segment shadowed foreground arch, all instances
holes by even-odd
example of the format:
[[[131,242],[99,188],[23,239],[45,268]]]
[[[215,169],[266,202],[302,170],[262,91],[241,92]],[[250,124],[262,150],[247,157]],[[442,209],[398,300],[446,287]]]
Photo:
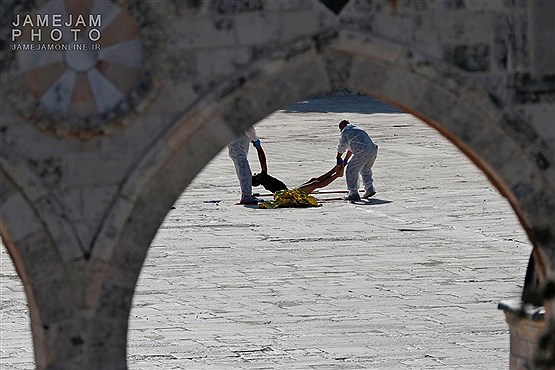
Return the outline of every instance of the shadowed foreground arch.
[[[83,297],[73,297],[74,292],[69,275],[77,271],[65,271],[58,250],[39,213],[24,195],[17,192],[18,185],[2,171],[0,177],[2,192],[2,196],[12,195],[9,202],[6,206],[15,207],[20,211],[20,218],[14,219],[7,214],[0,222],[0,230],[3,242],[12,260],[23,285],[26,295],[32,333],[37,368],[46,368],[50,362],[59,360],[55,356],[73,356],[63,349],[63,343],[71,337],[81,339],[80,334],[69,326],[64,325],[64,321],[79,315],[78,308],[73,302],[82,302]],[[49,347],[50,343],[54,345],[58,342],[59,348]],[[42,275],[45,270],[48,274],[46,279]]]
[[[469,11],[449,3],[429,4],[430,9],[389,2],[349,2],[338,16],[319,2],[261,2],[266,8],[262,17],[246,3],[222,2],[152,2],[132,1],[126,7],[135,17],[146,11],[150,17],[141,18],[135,30],[147,45],[159,41],[161,52],[146,56],[145,67],[160,67],[153,79],[159,90],[143,91],[147,103],[137,104],[133,123],[115,129],[108,118],[85,124],[84,131],[68,137],[41,131],[28,123],[37,117],[22,117],[3,94],[2,169],[11,188],[9,196],[2,194],[4,206],[17,197],[19,204],[31,203],[22,214],[31,214],[21,236],[36,227],[60,283],[26,293],[42,303],[58,290],[71,298],[52,301],[34,311],[54,321],[56,330],[31,317],[38,368],[126,369],[127,322],[135,287],[150,243],[171,206],[195,175],[236,135],[276,110],[315,93],[342,86],[383,99],[421,118],[453,142],[482,169],[512,205],[534,245],[536,261],[544,287],[542,292],[552,342],[555,335],[555,222],[555,174],[553,141],[537,127],[545,127],[549,114],[528,106],[535,104],[535,74],[545,77],[553,72],[549,58],[553,56],[549,33],[532,32],[533,45],[508,45],[503,42],[525,43],[527,20],[533,23],[535,12],[555,9],[550,3],[469,5]],[[485,30],[495,31],[496,51],[506,53],[502,73],[495,73],[481,57],[491,52],[481,36],[468,31],[471,45],[454,45],[462,39],[437,39],[440,48],[430,51],[429,41],[406,39],[402,33],[415,29],[424,38],[457,28],[461,21],[469,30],[484,20],[476,15],[485,15]],[[21,253],[22,264],[15,255],[24,248],[24,238],[17,238],[19,210],[8,206],[2,212],[2,235],[23,276],[22,265],[33,266],[32,256]],[[28,196],[34,192],[44,195],[45,208],[64,196],[62,211],[43,212],[37,205],[41,201]],[[34,173],[54,174],[50,180],[37,185],[19,164]],[[84,205],[75,219],[75,199],[88,198],[99,203]],[[1,88],[17,101],[24,86],[17,85],[24,78],[15,78],[16,92]],[[107,197],[90,196],[95,185],[108,192]],[[23,11],[17,4],[5,3],[9,14]],[[510,20],[512,24],[496,23],[497,12]],[[448,18],[437,31],[434,24],[443,14]],[[42,271],[29,283],[37,285],[47,273]],[[519,98],[531,111],[514,109]],[[2,51],[3,62],[16,59],[6,51]],[[552,92],[549,77],[544,79],[546,92]],[[8,80],[11,72],[2,67],[2,78]],[[78,239],[78,220],[86,237]],[[553,358],[553,348],[547,347],[545,358]],[[164,19],[163,24],[150,24],[151,18]],[[79,168],[92,166],[93,176]],[[209,63],[221,57],[223,66]],[[49,172],[59,160],[59,172]],[[34,104],[22,101],[31,112]],[[433,25],[433,33],[420,25]],[[267,26],[274,31],[256,33]],[[41,169],[33,155],[45,163]],[[507,63],[508,54],[516,61]]]
[[[346,87],[381,98],[416,115],[438,130],[456,145],[483,170],[498,189],[508,198],[536,247],[540,247],[542,263],[548,266],[551,245],[535,238],[533,228],[551,228],[540,204],[550,204],[549,193],[525,197],[518,193],[522,178],[536,179],[532,186],[549,188],[547,180],[525,148],[532,147],[537,143],[517,143],[517,138],[508,129],[507,121],[521,119],[491,103],[491,98],[478,90],[472,83],[458,76],[459,72],[444,65],[420,64],[415,56],[402,58],[403,53],[394,45],[372,43],[350,34],[327,39],[324,53],[319,52],[323,47],[318,38],[304,41],[278,54],[294,54],[287,64],[273,62],[271,56],[267,63],[261,63],[231,80],[174,126],[164,139],[165,145],[175,150],[161,162],[145,184],[120,234],[120,240],[132,242],[118,243],[109,276],[117,275],[122,267],[130,272],[124,285],[130,288],[135,284],[150,241],[172,205],[197,172],[231,140],[233,136],[278,109],[315,93],[335,87]],[[379,50],[378,55],[362,53],[358,50]],[[515,176],[515,168],[527,172],[525,176]],[[140,232],[145,236],[140,240],[130,237]],[[381,55],[396,55],[392,60],[384,60]],[[193,135],[190,130],[191,126],[199,127]],[[206,148],[206,141],[212,142],[211,148]]]

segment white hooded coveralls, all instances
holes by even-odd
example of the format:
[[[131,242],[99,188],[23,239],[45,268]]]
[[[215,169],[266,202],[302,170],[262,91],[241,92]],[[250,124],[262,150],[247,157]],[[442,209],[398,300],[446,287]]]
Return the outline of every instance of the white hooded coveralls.
[[[228,145],[228,151],[230,158],[234,161],[235,168],[240,185],[242,196],[243,198],[252,196],[252,172],[248,160],[249,143],[258,140],[254,127],[251,127],[242,134],[242,135]]]
[[[358,194],[359,177],[360,172],[366,192],[370,192],[375,191],[373,185],[373,178],[372,167],[377,156],[378,147],[364,130],[352,124],[348,124],[343,128],[337,148],[337,153],[343,153],[349,150],[354,154],[347,165],[345,171],[347,186],[350,195]]]

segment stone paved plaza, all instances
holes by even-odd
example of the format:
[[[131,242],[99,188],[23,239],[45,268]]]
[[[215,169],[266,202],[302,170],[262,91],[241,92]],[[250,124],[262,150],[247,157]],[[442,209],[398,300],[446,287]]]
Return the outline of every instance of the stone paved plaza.
[[[509,358],[509,332],[502,312],[497,310],[499,300],[519,297],[531,246],[510,205],[463,154],[434,130],[410,115],[397,112],[364,97],[313,98],[272,114],[256,126],[268,159],[269,173],[293,187],[332,168],[335,163],[335,148],[339,133],[336,123],[344,117],[366,129],[380,148],[374,170],[377,194],[368,205],[357,205],[333,199],[344,194],[327,192],[315,195],[324,204],[321,208],[265,210],[235,205],[239,198],[239,187],[232,163],[224,149],[198,176],[178,200],[153,241],[136,292],[130,320],[128,362],[131,369],[507,369]],[[1,282],[1,369],[33,369],[33,355],[25,297],[6,250],[2,247]],[[343,177],[324,190],[344,190],[345,184]],[[255,172],[259,169],[254,149],[250,151],[251,166]],[[266,194],[262,187],[254,190]]]

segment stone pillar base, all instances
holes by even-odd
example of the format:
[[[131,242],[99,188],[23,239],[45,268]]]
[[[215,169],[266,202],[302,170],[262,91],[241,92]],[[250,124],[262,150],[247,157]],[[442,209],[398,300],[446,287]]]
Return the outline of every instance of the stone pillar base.
[[[499,303],[498,308],[504,311],[510,331],[510,370],[528,370],[534,368],[534,363],[538,342],[546,326],[545,314],[545,310],[543,306],[536,306],[528,304],[524,304],[519,300],[507,300]]]

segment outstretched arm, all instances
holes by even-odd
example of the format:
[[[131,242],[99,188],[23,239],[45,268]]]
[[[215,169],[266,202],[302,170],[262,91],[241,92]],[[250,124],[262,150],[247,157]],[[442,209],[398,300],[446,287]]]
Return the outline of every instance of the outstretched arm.
[[[262,173],[267,173],[268,169],[267,168],[267,163],[265,153],[260,144],[256,149],[257,151],[259,162],[260,162],[261,170]]]
[[[261,172],[263,173],[267,173],[267,163],[265,153],[258,138],[255,138],[257,139],[251,141],[254,147],[256,148],[261,168]]]

